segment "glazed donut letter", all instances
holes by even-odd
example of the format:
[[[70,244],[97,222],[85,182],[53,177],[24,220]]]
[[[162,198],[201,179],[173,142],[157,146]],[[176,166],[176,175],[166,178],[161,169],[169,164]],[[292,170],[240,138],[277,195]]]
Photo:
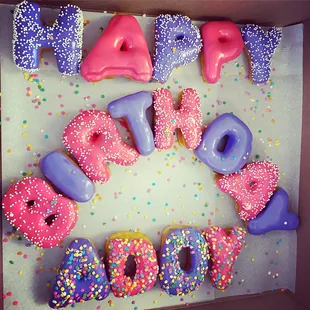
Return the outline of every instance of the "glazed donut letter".
[[[66,250],[64,258],[57,272],[56,280],[51,298],[49,302],[49,306],[54,309],[60,308],[94,299],[99,300],[105,299],[110,294],[110,286],[106,274],[105,267],[100,258],[95,247],[88,239],[79,238],[72,241]]]
[[[275,27],[270,28],[266,32],[260,27],[256,25],[250,24],[241,28],[241,32],[245,45],[246,50],[249,56],[250,66],[250,80],[256,84],[266,83],[269,79],[271,71],[271,60],[273,55],[281,40],[282,36],[282,30]]]
[[[209,257],[207,243],[201,232],[194,228],[183,226],[170,226],[163,231],[161,240],[160,259],[160,270],[159,277],[161,288],[170,295],[184,295],[198,289],[203,281],[208,269],[208,265]],[[185,270],[181,268],[178,255],[182,248],[189,248],[191,265]]]
[[[90,200],[94,194],[95,190],[93,182],[89,179],[79,167],[67,156],[60,151],[53,151],[42,158],[40,162],[40,166],[41,170],[45,177],[63,193],[70,198],[78,202],[86,202]]]
[[[83,21],[83,15],[81,10],[76,6],[70,4],[60,8],[60,12],[58,18],[52,27],[43,26],[40,17],[40,5],[26,1],[24,1],[15,7],[13,21],[13,59],[17,67],[24,71],[33,72],[39,69],[40,53],[40,48],[52,48],[56,57],[58,69],[62,74],[69,75],[78,74],[82,57]]]
[[[180,144],[183,145],[185,139],[185,144],[188,149],[196,149],[201,140],[202,130],[201,128],[202,124],[202,115],[200,107],[200,100],[199,96],[195,90],[191,88],[184,89],[181,95],[180,109],[175,111],[173,105],[174,103],[171,92],[165,88],[161,88],[154,91],[153,93],[155,116],[155,144],[158,149],[167,149],[171,148],[174,142],[173,132],[178,128],[178,139]]]
[[[9,188],[2,201],[2,205],[5,215],[10,223],[16,227],[26,238],[38,246],[44,248],[50,248],[59,244],[72,230],[76,223],[78,215],[75,202],[69,199],[55,193],[53,189],[48,183],[41,179],[36,177],[29,177],[21,180]]]
[[[220,77],[221,66],[225,63],[237,58],[242,52],[244,44],[239,28],[233,23],[229,21],[212,21],[205,24],[201,27],[201,33],[203,42],[202,55],[202,72],[204,80],[209,83],[216,83]]]
[[[198,158],[213,170],[221,174],[229,174],[237,171],[243,167],[247,162],[252,150],[252,134],[247,125],[235,116],[229,113],[226,113],[221,115],[210,124],[205,131],[202,138],[202,141],[195,151]],[[224,149],[221,153],[218,148],[220,142],[225,136],[228,139]]]
[[[254,219],[250,220],[247,227],[250,234],[254,235],[258,235],[265,234],[271,231],[276,230],[294,230],[298,229],[299,225],[299,220],[296,214],[288,211],[288,207],[289,199],[287,192],[283,189],[279,187],[272,196],[267,204],[265,209]]]
[[[238,206],[240,218],[247,221],[256,217],[265,207],[276,188],[279,177],[279,170],[276,165],[268,161],[264,161],[262,162],[257,162],[249,164],[240,171],[229,175],[220,176],[216,182],[218,186],[222,191],[231,195],[235,200]]]
[[[84,110],[71,121],[64,131],[63,136],[63,142],[70,152],[77,160],[81,168],[93,182],[106,183],[110,178],[110,172],[107,165],[107,162],[112,162],[119,165],[128,166],[134,164],[139,157],[139,153],[133,148],[123,142],[122,142],[120,134],[111,117],[103,111],[95,110]]]
[[[121,76],[125,76],[141,82],[149,82],[152,74],[152,63],[147,44],[143,33],[139,24],[134,16],[124,15],[116,15],[111,20],[99,39],[82,64],[81,69],[82,76],[89,82],[98,81],[108,77]]]
[[[155,20],[155,50],[153,64],[153,78],[162,83],[167,82],[172,71],[176,67],[183,66],[196,60],[198,56],[202,46],[201,38],[199,30],[192,22],[188,16],[161,14]]]
[[[136,232],[120,232],[110,236],[105,245],[105,253],[107,254],[108,266],[108,270],[110,278],[111,289],[115,296],[125,298],[139,294],[141,294],[151,289],[155,284],[158,272],[158,266],[156,252],[150,239],[148,239],[146,235]],[[125,274],[125,266],[129,255],[134,256],[136,267],[136,271],[133,279]]]
[[[207,229],[203,232],[206,238],[209,245],[209,249],[210,253],[212,266],[209,272],[212,284],[216,289],[221,290],[226,290],[232,282],[233,274],[232,270],[239,254],[245,241],[246,232],[244,228],[238,227],[233,227],[230,231],[228,236],[224,229],[220,227],[212,227]]]
[[[148,92],[142,91],[137,93],[126,96],[116,100],[108,104],[108,110],[111,116],[116,119],[124,117],[127,121],[133,134],[135,142],[138,152],[142,155],[148,155],[152,153],[155,149],[153,132],[147,119],[146,115],[146,111],[152,104],[152,95]]]

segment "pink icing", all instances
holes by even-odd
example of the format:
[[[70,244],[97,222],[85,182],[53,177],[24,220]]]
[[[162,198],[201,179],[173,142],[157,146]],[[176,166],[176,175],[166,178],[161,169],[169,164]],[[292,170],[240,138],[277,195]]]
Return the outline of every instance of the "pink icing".
[[[71,121],[65,129],[63,133],[63,142],[70,152],[77,160],[81,168],[90,179],[95,182],[104,183],[108,181],[110,177],[110,173],[107,162],[112,162],[119,165],[128,166],[134,164],[139,157],[139,153],[133,148],[122,141],[119,131],[111,117],[103,111],[95,110],[84,110]]]
[[[224,229],[220,227],[215,227],[207,228],[203,233],[206,238],[209,245],[209,249],[212,265],[212,266],[209,272],[211,280],[212,285],[216,288],[220,290],[224,290],[228,288],[232,281],[233,277],[233,271],[234,264],[245,242],[246,230],[240,227],[233,227],[230,231],[228,236]]]
[[[239,214],[242,220],[249,220],[255,218],[265,207],[276,188],[279,177],[279,171],[276,165],[267,161],[257,162],[249,164],[238,172],[220,177],[217,181],[217,184],[222,191],[231,195],[236,201],[240,208]]]
[[[9,188],[2,201],[2,206],[5,214],[10,224],[15,226],[26,238],[38,246],[44,248],[49,248],[58,245],[72,230],[76,223],[78,215],[75,202],[56,193],[50,185],[42,179],[35,177],[29,177],[21,180]]]
[[[156,281],[158,272],[158,266],[156,252],[152,244],[144,239],[113,239],[109,242],[108,251],[108,271],[110,275],[110,282],[112,291],[116,297],[124,297],[124,298],[141,294],[151,289],[154,285]],[[125,266],[127,259],[129,255],[133,255],[135,257],[136,267],[136,272],[134,278],[132,279],[124,274]]]
[[[145,38],[140,26],[135,17],[127,15],[116,15],[111,20],[99,39],[82,64],[81,69],[81,75],[88,81],[98,81],[107,77],[118,76],[126,76],[141,82],[147,82],[151,79],[152,73],[152,63]]]
[[[203,58],[202,67],[203,75],[208,83],[216,83],[220,77],[221,66],[225,63],[237,58],[243,50],[244,44],[239,28],[233,23],[229,21],[212,21],[205,24],[201,27],[201,31],[203,42],[202,54]]]
[[[180,129],[186,143],[186,147],[189,149],[195,149],[200,144],[202,132],[201,125],[202,127],[202,115],[200,107],[200,99],[196,90],[189,88],[183,90],[179,110],[174,109],[174,103],[171,92],[165,88],[159,88],[153,92],[155,115],[155,144],[158,149],[167,149],[171,148],[174,142],[173,132],[178,128]]]

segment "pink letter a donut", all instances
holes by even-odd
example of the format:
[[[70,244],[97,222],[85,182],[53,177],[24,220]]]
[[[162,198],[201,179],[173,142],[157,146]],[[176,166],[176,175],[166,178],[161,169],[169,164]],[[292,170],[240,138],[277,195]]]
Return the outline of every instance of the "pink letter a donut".
[[[99,81],[108,77],[121,76],[125,76],[141,82],[147,82],[151,79],[152,71],[152,64],[149,52],[145,38],[140,26],[135,17],[126,15],[117,15],[110,20],[109,24],[81,66],[81,75],[89,82]]]
[[[236,201],[241,219],[246,220],[254,219],[265,207],[276,188],[279,177],[279,171],[276,165],[267,161],[257,162],[249,164],[238,172],[220,177],[217,181],[217,184],[222,191],[231,195]]]

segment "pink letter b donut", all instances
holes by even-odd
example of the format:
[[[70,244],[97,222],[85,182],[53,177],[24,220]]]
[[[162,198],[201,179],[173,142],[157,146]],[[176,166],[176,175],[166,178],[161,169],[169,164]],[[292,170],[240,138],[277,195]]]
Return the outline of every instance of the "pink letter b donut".
[[[42,179],[35,177],[29,177],[21,180],[9,188],[2,201],[2,205],[5,215],[10,223],[16,227],[26,238],[38,246],[44,248],[54,247],[72,231],[76,223],[78,215],[75,202],[56,193],[50,185]]]

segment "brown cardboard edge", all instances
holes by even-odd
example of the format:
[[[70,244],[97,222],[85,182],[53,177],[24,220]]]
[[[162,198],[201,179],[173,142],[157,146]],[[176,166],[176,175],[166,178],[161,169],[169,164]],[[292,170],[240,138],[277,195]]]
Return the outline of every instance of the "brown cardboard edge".
[[[187,15],[193,19],[198,20],[225,20],[229,19],[237,23],[256,23],[261,25],[278,26],[284,26],[292,24],[301,23],[305,20],[310,18],[310,1],[306,1],[286,0],[287,1],[277,0],[270,1],[264,0],[254,0],[250,1],[246,0],[206,1],[208,0],[30,0],[45,6],[57,8],[68,3],[77,5],[84,10],[93,11],[126,12],[132,14],[145,14],[155,16],[164,13],[168,13],[173,14],[177,13]],[[20,3],[23,0],[5,0],[1,3],[14,4]]]
[[[179,310],[183,309],[198,310],[238,310],[258,310],[265,309],[269,310],[273,309],[290,310],[310,310],[306,307],[293,298],[290,297],[289,293],[278,290],[277,291],[262,293],[264,294],[258,294],[238,296],[230,297],[221,299],[217,299],[213,301],[209,302],[204,302],[193,304],[181,306],[174,306],[170,307],[158,308],[155,310]]]
[[[0,310],[4,309],[4,300],[2,297],[4,293],[3,289],[3,242],[1,238],[0,247],[0,299],[1,297],[0,306]],[[0,126],[0,177],[1,179],[0,186],[1,200],[2,198],[2,126]],[[1,236],[3,235],[2,224],[2,219],[3,213],[1,209],[0,211],[0,228]],[[2,60],[0,55],[0,94],[2,93],[1,74],[1,62]],[[1,95],[0,98],[0,110],[2,106],[2,104]],[[2,113],[0,113],[0,122],[2,122]]]
[[[302,136],[301,157],[299,203],[299,209],[300,227],[297,233],[297,262],[296,285],[296,293],[292,296],[306,306],[310,308],[310,298],[309,294],[310,290],[309,278],[310,274],[310,265],[309,261],[310,255],[309,237],[310,221],[310,208],[309,204],[310,200],[309,182],[310,168],[310,99],[310,57],[310,18],[304,22],[303,53],[303,99],[302,122]]]

